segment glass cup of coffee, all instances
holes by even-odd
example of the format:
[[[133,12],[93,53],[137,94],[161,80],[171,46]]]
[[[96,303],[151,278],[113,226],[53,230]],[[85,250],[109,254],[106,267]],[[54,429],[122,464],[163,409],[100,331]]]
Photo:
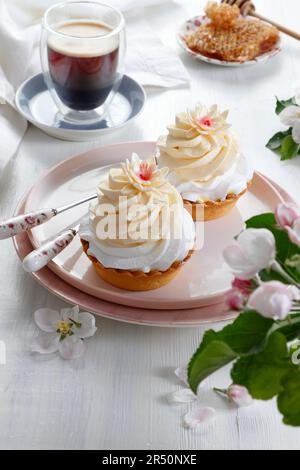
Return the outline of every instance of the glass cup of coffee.
[[[126,46],[124,17],[119,10],[109,5],[95,1],[68,1],[51,7],[46,12],[43,19],[40,50],[42,69],[47,86],[58,109],[65,119],[79,124],[96,122],[103,118],[122,81],[125,51]]]

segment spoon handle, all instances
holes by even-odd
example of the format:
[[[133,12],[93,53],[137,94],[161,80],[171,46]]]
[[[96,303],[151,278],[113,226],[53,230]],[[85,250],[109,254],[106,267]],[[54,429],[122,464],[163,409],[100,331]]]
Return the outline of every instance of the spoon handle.
[[[6,220],[0,223],[0,240],[12,237],[20,233],[31,229],[46,222],[57,214],[57,209],[45,209],[17,216]]]
[[[57,208],[47,209],[41,209],[37,211],[14,217],[6,220],[0,223],[0,240],[9,238],[14,236],[22,232],[27,231],[50,220],[53,217],[61,213],[87,202],[97,198],[97,195],[93,194],[82,199]]]
[[[37,249],[33,251],[26,256],[23,261],[23,267],[25,271],[30,272],[35,272],[41,269],[47,265],[50,260],[51,260],[67,247],[71,242],[77,234],[77,230],[71,229],[64,232],[58,236],[54,239],[42,245]]]

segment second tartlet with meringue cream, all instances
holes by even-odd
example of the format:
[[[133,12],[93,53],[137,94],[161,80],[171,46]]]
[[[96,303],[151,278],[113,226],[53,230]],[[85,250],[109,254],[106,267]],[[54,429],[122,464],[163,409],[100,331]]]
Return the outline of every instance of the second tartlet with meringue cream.
[[[170,168],[169,180],[180,192],[186,206],[192,213],[194,220],[203,220],[203,211],[198,209],[204,209],[204,220],[212,220],[223,216],[234,207],[237,201],[246,191],[253,177],[253,170],[240,150],[238,142],[234,134],[229,130],[230,126],[227,121],[228,111],[220,113],[216,104],[209,109],[199,103],[193,110],[177,114],[175,124],[167,127],[169,133],[160,137],[157,143],[157,155],[159,166]]]
[[[181,196],[166,178],[168,172],[166,168],[158,169],[154,157],[146,161],[141,161],[137,155],[133,153],[131,161],[127,160],[118,168],[112,169],[104,180],[100,184],[98,190],[98,201],[91,204],[88,217],[80,226],[79,233],[84,251],[92,262],[97,272],[102,279],[116,287],[134,291],[141,291],[155,289],[166,284],[175,277],[179,269],[192,253],[195,241],[195,230],[192,218],[184,208]]]

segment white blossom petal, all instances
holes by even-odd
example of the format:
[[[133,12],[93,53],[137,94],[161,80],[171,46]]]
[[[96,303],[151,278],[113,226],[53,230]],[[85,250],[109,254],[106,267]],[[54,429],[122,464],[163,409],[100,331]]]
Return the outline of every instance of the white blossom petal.
[[[256,268],[252,261],[246,257],[242,250],[240,246],[236,243],[235,245],[231,245],[225,248],[223,252],[223,256],[227,264],[231,267],[234,272],[248,274],[251,279],[256,272]]]
[[[238,238],[238,241],[247,259],[251,260],[257,266],[259,271],[264,268],[268,267],[271,262],[275,257],[276,251],[276,244],[274,236],[272,232],[266,229],[248,229],[241,233]]]
[[[279,117],[281,121],[284,125],[290,126],[294,126],[295,124],[300,118],[299,113],[300,115],[300,110],[299,106],[291,105],[293,106],[289,106],[282,111],[279,115]]]
[[[269,267],[274,260],[276,252],[276,245],[274,235],[269,230],[261,228],[263,229],[247,229],[239,235],[234,245],[226,247],[223,252],[223,256],[226,262],[229,265],[236,278],[245,280],[250,279],[257,273],[263,269]]]
[[[296,90],[294,99],[296,104],[300,107],[300,88],[296,88],[298,89]]]
[[[68,360],[75,359],[79,358],[84,352],[85,348],[82,340],[76,336],[74,334],[73,336],[69,336],[64,339],[65,340],[59,341],[58,349],[61,356],[63,358]]]
[[[292,136],[295,143],[300,144],[300,118],[295,124],[292,131]],[[300,108],[299,109],[300,111]]]
[[[77,328],[76,325],[73,327],[73,330],[76,335],[81,338],[85,338],[93,336],[97,330],[97,328],[95,325],[95,318],[93,315],[88,312],[82,312],[78,314],[78,317],[76,321],[77,321],[81,324],[80,328]]]
[[[182,382],[186,385],[188,385],[188,365],[186,364],[184,364],[180,366],[174,371],[175,374],[179,379]]]
[[[41,333],[38,337],[34,339],[31,349],[34,353],[35,352],[42,354],[48,354],[56,352],[58,350],[59,340],[59,335],[55,333],[45,334],[46,333]]]
[[[167,399],[170,404],[174,404],[189,403],[196,400],[197,396],[193,393],[191,389],[187,388],[184,388],[171,393],[167,396]]]
[[[78,320],[79,309],[78,305],[71,308],[66,308],[61,310],[61,316],[64,321],[68,322],[70,318],[74,320],[76,323]]]
[[[59,322],[61,318],[59,312],[49,308],[41,308],[34,312],[34,320],[38,327],[43,331],[50,333],[55,332],[57,323]]]
[[[213,420],[216,416],[216,412],[213,408],[207,407],[201,407],[193,410],[184,415],[183,420],[185,427],[190,428],[195,428],[201,425],[202,424],[207,423]]]

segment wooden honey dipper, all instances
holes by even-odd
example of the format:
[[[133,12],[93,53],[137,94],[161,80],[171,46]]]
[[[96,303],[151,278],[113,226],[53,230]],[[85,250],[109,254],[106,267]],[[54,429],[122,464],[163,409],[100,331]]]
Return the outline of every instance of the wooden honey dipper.
[[[243,16],[248,16],[246,15],[252,16],[258,19],[269,23],[276,27],[277,29],[286,34],[300,41],[300,34],[287,28],[286,27],[275,22],[261,15],[256,12],[255,6],[251,0],[221,0],[221,3],[226,3],[230,5],[235,5],[239,7],[240,11]]]

